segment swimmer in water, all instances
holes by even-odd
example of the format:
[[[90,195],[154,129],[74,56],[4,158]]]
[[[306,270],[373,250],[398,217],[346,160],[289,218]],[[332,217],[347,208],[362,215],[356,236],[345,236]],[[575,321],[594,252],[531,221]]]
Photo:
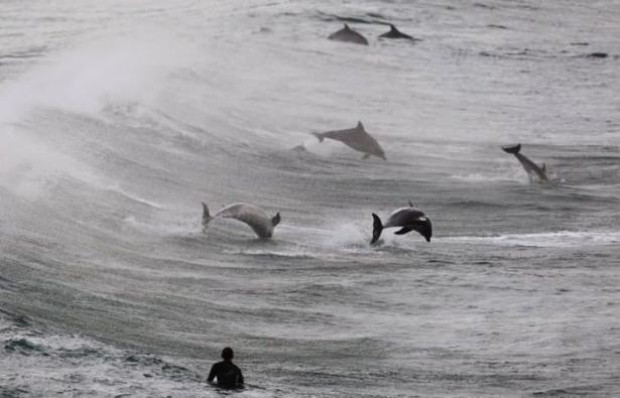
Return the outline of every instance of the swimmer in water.
[[[232,361],[234,354],[232,348],[227,347],[222,350],[221,356],[223,360],[214,364],[211,368],[207,381],[209,384],[216,385],[217,387],[230,389],[243,388],[244,382],[243,376],[241,371]],[[216,379],[217,383],[213,383],[214,379]]]

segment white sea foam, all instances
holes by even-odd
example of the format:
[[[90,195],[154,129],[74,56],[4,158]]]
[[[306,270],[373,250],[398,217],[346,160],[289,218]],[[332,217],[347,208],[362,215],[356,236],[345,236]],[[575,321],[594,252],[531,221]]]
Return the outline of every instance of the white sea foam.
[[[495,236],[480,236],[439,238],[439,241],[465,243],[483,243],[505,246],[557,247],[570,247],[587,246],[614,245],[620,243],[620,232],[616,231],[560,231],[558,232],[519,234],[507,234]]]
[[[12,127],[5,127],[0,133],[0,185],[21,196],[31,199],[35,199],[46,193],[48,189],[54,187],[58,180],[66,176],[71,176],[86,181],[98,181],[97,174],[91,169],[67,154],[58,151],[41,142],[35,140],[19,129]]]

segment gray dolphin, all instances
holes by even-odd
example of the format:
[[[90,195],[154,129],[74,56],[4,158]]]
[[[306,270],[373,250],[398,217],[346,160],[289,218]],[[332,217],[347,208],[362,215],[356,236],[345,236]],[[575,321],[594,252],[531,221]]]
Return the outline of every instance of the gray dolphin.
[[[268,239],[272,237],[274,228],[278,225],[281,219],[279,211],[274,217],[269,217],[264,210],[254,205],[243,203],[234,203],[224,207],[212,216],[211,216],[208,208],[206,204],[202,202],[203,208],[203,218],[202,216],[203,229],[206,230],[210,222],[217,217],[226,218],[232,218],[248,224],[260,239]]]
[[[503,146],[502,149],[506,152],[514,155],[519,161],[527,173],[531,180],[533,178],[538,178],[539,181],[544,182],[549,181],[546,171],[546,165],[543,163],[541,168],[528,158],[520,153],[521,148],[521,144],[518,144],[514,146]]]
[[[373,236],[370,243],[373,244],[378,240],[384,228],[399,227],[402,228],[394,233],[397,235],[403,235],[413,230],[419,233],[429,242],[431,241],[432,231],[432,224],[430,219],[420,210],[414,207],[410,201],[409,203],[409,207],[402,207],[392,212],[389,216],[386,223],[382,224],[381,219],[374,213],[372,213],[373,219]]]
[[[413,41],[418,41],[421,39],[417,39],[409,35],[405,34],[401,32],[392,24],[390,24],[390,31],[380,35],[379,38],[400,39],[407,39]]]
[[[360,152],[364,153],[363,159],[366,159],[373,155],[383,159],[387,161],[384,151],[374,137],[373,137],[366,132],[362,123],[358,121],[358,125],[354,128],[330,131],[322,133],[311,133],[318,138],[320,143],[326,138],[327,138],[339,141],[352,148]]]
[[[364,45],[369,45],[368,41],[363,35],[358,32],[353,30],[346,23],[342,29],[329,35],[327,39],[338,41],[347,42]]]

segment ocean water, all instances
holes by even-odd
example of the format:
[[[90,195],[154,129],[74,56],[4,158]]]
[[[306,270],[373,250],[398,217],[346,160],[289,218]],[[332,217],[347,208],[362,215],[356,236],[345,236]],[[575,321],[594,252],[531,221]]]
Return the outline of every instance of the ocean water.
[[[620,396],[620,41],[620,4],[616,1],[535,1],[531,0],[441,1],[370,0],[356,1],[132,1],[4,0],[0,5],[0,390],[2,397],[218,397],[495,397]],[[271,242],[258,241],[247,226],[233,220],[218,220],[203,234],[201,201],[215,210],[232,202],[251,202],[283,217]],[[415,233],[397,237],[386,229],[380,246],[370,247],[373,211],[383,218],[410,200],[433,220],[434,234],[431,244]],[[360,121],[382,145],[389,160],[369,159],[335,141],[319,143],[310,133],[352,127]],[[249,387],[241,392],[221,392],[204,384],[205,374],[227,344],[233,347]],[[555,183],[531,183],[518,161],[499,147],[522,142],[522,153],[551,170]],[[369,47],[326,40],[346,21],[369,39]],[[378,40],[391,22],[421,42]],[[301,143],[308,151],[290,150]]]

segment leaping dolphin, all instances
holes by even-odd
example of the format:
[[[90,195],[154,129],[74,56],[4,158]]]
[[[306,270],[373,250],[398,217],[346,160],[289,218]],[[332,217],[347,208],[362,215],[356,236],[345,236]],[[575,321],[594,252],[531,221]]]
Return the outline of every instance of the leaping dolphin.
[[[386,223],[382,224],[381,219],[374,213],[372,213],[373,221],[373,236],[370,243],[375,244],[379,238],[384,228],[399,227],[402,228],[394,233],[397,235],[403,235],[413,230],[419,233],[429,242],[431,241],[432,231],[432,224],[430,219],[420,210],[414,207],[410,201],[409,203],[409,207],[402,207],[392,212],[389,216]]]
[[[206,230],[210,222],[217,217],[226,218],[232,218],[245,223],[250,226],[260,239],[268,239],[272,237],[274,229],[279,223],[281,219],[279,211],[274,217],[269,217],[264,210],[254,205],[243,203],[234,203],[224,207],[211,217],[207,204],[202,203],[203,207],[203,218],[202,216],[203,229]]]
[[[541,168],[528,158],[520,153],[521,148],[521,144],[518,144],[514,146],[503,146],[502,149],[506,152],[514,155],[519,161],[527,173],[530,179],[537,178],[542,182],[548,182],[549,180],[546,170],[546,165],[543,163]]]
[[[360,152],[364,153],[363,159],[366,159],[373,155],[383,159],[387,160],[384,152],[377,140],[366,132],[362,123],[358,121],[358,125],[354,128],[330,131],[322,133],[311,133],[318,138],[320,143],[326,138],[327,138],[339,141],[352,148]]]
[[[351,29],[346,23],[343,28],[329,35],[327,39],[338,41],[347,42],[364,45],[369,45],[368,41],[363,35],[356,31]]]
[[[392,24],[390,24],[390,31],[380,35],[379,38],[400,39],[407,39],[413,41],[418,41],[421,39],[417,39],[409,35],[405,34],[401,32]]]

